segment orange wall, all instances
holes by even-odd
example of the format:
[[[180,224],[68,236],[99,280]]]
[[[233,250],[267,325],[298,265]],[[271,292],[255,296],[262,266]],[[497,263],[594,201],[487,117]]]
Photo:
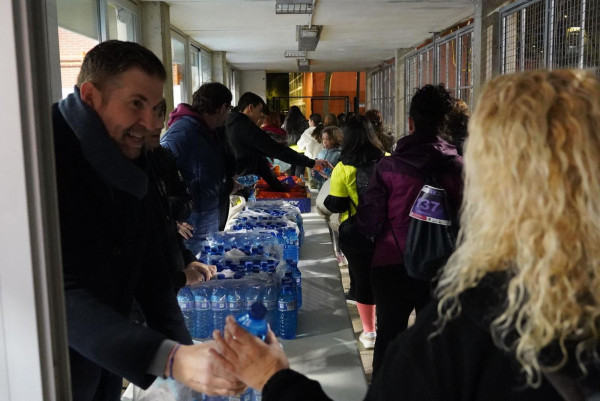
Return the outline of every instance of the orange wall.
[[[354,106],[353,102],[356,95],[356,72],[335,72],[331,73],[330,96],[349,96],[350,104],[350,111],[353,111]],[[310,73],[312,77],[312,85],[305,85],[305,95],[310,96],[325,96],[325,81],[326,73],[322,72]],[[340,100],[329,101],[329,112],[337,114],[344,112],[344,103]],[[360,84],[359,103],[365,103],[366,72],[360,72]],[[323,101],[314,101],[314,106],[315,110],[310,112],[323,113]],[[310,102],[307,102],[307,112],[310,108]],[[359,112],[364,113],[364,108],[361,108]]]

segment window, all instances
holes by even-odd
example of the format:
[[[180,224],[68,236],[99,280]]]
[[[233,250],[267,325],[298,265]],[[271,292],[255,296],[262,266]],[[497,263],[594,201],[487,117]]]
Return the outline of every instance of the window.
[[[182,36],[172,31],[171,41],[172,51],[172,63],[173,85],[173,101],[175,106],[181,103],[185,103],[187,99],[187,95],[185,85],[185,74],[186,68],[185,55],[186,51],[185,40]]]
[[[190,46],[190,58],[191,74],[192,94],[199,88],[202,83],[202,79],[200,63],[201,63],[200,57],[201,51],[200,49],[194,46]]]
[[[106,19],[108,27],[108,39],[115,39],[125,41],[137,41],[137,31],[138,25],[137,21],[138,9],[136,5],[127,0],[110,0],[107,4],[107,14]]]
[[[83,59],[88,51],[102,41],[110,39],[115,39],[127,41],[138,41],[139,35],[139,9],[136,3],[129,0],[57,0],[58,29],[62,89],[63,98],[73,92]]]
[[[212,78],[212,56],[210,52],[203,49],[200,54],[201,54],[201,69],[202,83],[211,82]]]
[[[99,29],[98,6],[96,0],[57,0],[58,30],[62,91],[63,98],[73,92],[83,59],[88,51],[99,43]]]

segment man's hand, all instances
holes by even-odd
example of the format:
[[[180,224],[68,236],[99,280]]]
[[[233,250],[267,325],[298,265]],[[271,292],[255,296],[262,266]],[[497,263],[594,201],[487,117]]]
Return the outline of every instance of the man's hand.
[[[186,285],[194,285],[199,283],[203,281],[208,281],[216,275],[216,266],[212,265],[207,265],[198,261],[194,261],[189,263],[184,270],[186,277]]]
[[[327,168],[333,169],[333,167],[330,162],[324,159],[315,159],[315,167],[318,166],[322,169]]]
[[[217,273],[217,266],[213,265],[208,265],[198,261],[194,261],[189,263],[185,268],[184,272],[190,271],[194,271],[200,274],[200,281],[210,281]],[[187,285],[192,285],[198,283],[189,283],[188,281]],[[187,272],[186,276],[187,278]]]
[[[194,229],[194,227],[186,222],[181,223],[177,221],[177,228],[180,235],[186,240],[192,238],[193,234],[192,232]]]
[[[278,371],[289,368],[288,359],[277,341],[275,334],[269,329],[266,342],[261,341],[258,337],[254,336],[239,326],[232,316],[228,316],[224,334],[224,338],[217,330],[212,334],[217,344],[218,352],[214,349],[209,351],[222,360],[221,365],[240,380],[250,387],[261,391],[268,380]]]
[[[227,396],[242,393],[245,389],[245,385],[234,377],[223,365],[223,358],[219,358],[217,351],[211,352],[211,350],[216,350],[216,343],[212,341],[204,343],[190,346],[181,345],[173,356],[172,373],[173,377],[178,381],[194,390],[210,395],[218,395]],[[166,366],[164,375],[168,378],[171,372],[170,366]]]

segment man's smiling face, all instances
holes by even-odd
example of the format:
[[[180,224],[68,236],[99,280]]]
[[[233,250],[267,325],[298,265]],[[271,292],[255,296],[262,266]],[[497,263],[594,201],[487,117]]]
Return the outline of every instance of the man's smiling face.
[[[116,143],[124,155],[131,160],[140,156],[144,143],[144,137],[152,134],[156,127],[156,108],[163,100],[163,82],[159,77],[148,74],[137,68],[132,68],[106,81],[104,88],[98,88],[88,81],[81,86],[82,99],[95,110],[102,120],[109,135]]]

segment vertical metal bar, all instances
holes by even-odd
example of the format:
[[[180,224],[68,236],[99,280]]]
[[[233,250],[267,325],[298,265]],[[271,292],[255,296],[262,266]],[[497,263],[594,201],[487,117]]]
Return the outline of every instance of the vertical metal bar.
[[[99,25],[99,38],[100,42],[103,42],[109,40],[108,19],[107,13],[108,5],[106,0],[98,0],[97,4],[97,8]]]
[[[520,36],[520,43],[519,45],[520,49],[519,71],[525,71],[525,44],[526,28],[527,8],[523,8],[521,11]]]
[[[546,68],[550,69],[550,70],[554,69],[554,36],[555,14],[555,0],[545,1],[545,2],[547,19],[548,17],[550,23],[546,24],[547,28],[547,35],[548,37],[547,42],[544,47],[547,52],[547,64]]]
[[[582,0],[581,7],[581,14],[580,35],[579,39],[580,44],[579,61],[579,68],[584,68],[584,39],[585,35],[584,34],[586,26],[585,24],[586,18],[586,8],[587,2],[586,0]]]
[[[455,40],[457,45],[455,47],[455,54],[457,62],[457,66],[455,75],[456,91],[456,97],[461,99],[462,90],[461,73],[463,65],[462,60],[462,37],[457,34]]]
[[[499,51],[500,55],[501,69],[500,67],[501,74],[505,74],[506,52],[506,15],[502,14],[504,15],[501,15],[501,37],[499,43],[500,48]]]

